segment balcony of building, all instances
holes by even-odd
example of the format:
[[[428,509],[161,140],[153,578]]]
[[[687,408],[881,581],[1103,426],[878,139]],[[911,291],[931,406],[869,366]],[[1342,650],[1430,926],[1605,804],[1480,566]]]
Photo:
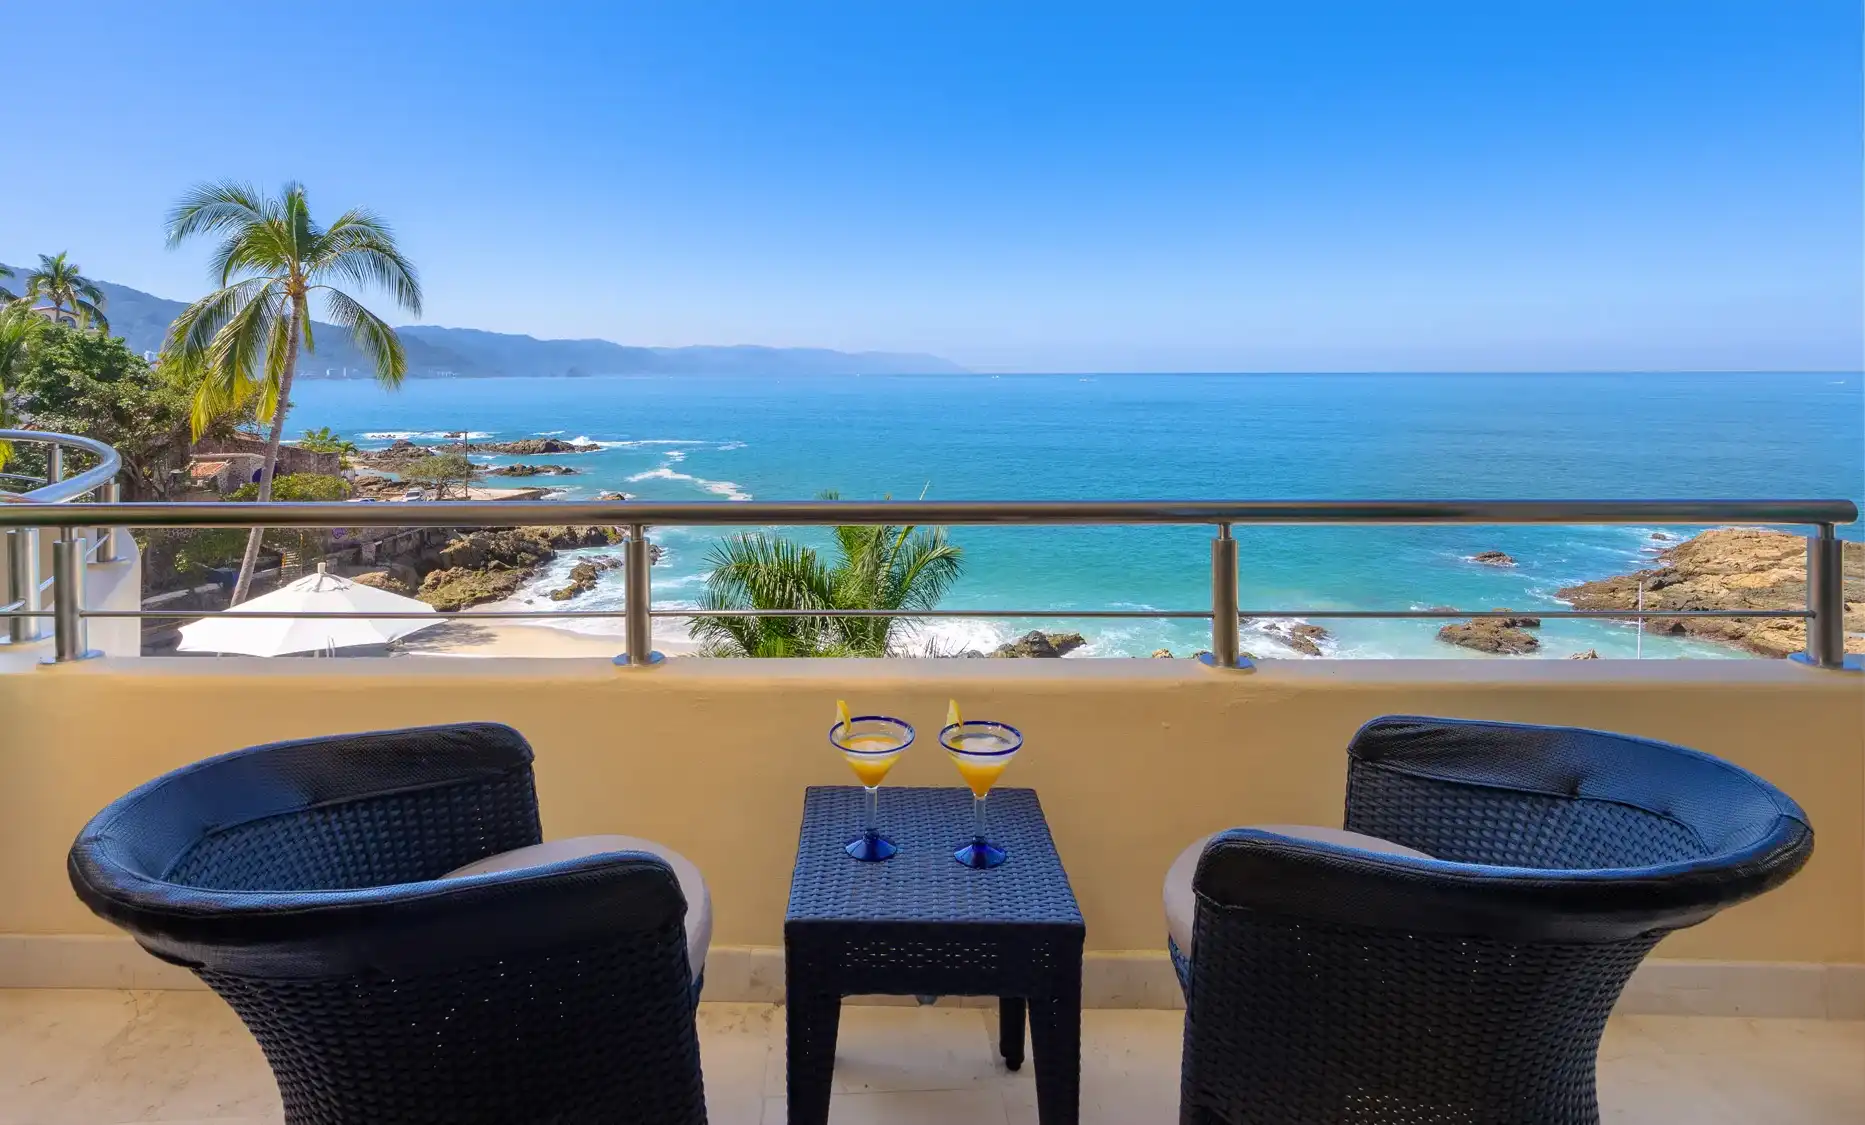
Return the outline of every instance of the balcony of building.
[[[507,723],[531,741],[545,837],[621,833],[662,841],[695,862],[711,887],[715,925],[698,1017],[708,1113],[715,1123],[785,1120],[784,919],[805,788],[846,783],[846,767],[822,737],[837,697],[935,729],[954,696],[976,713],[1014,718],[1027,740],[1009,783],[1037,790],[1087,927],[1082,982],[1082,1121],[1171,1121],[1177,1116],[1184,1001],[1165,948],[1159,889],[1166,868],[1191,839],[1238,824],[1341,825],[1347,743],[1368,719],[1399,713],[1598,728],[1691,746],[1761,775],[1802,804],[1819,840],[1807,867],[1781,888],[1665,938],[1622,994],[1600,1050],[1600,1106],[1607,1121],[1852,1122],[1865,1115],[1865,677],[1843,667],[1843,595],[1826,544],[1850,505],[1554,508],[1426,505],[1325,512],[1341,520],[1560,518],[1810,525],[1812,591],[1792,612],[1809,621],[1809,661],[1261,661],[1237,667],[1234,551],[1219,526],[1300,514],[1241,505],[1002,512],[929,505],[920,523],[992,519],[1172,520],[1213,526],[1213,602],[1213,661],[739,660],[288,660],[137,657],[134,544],[87,528],[253,516],[64,503],[0,504],[7,530],[36,529],[32,552],[15,545],[10,623],[39,626],[0,651],[0,1123],[282,1121],[280,1096],[258,1048],[228,1007],[184,970],[152,958],[75,899],[64,864],[74,837],[92,814],[147,779],[214,754],[277,740],[469,720]],[[989,1001],[855,1000],[843,1015],[831,1121],[948,1122],[1037,1121],[1032,1068],[1009,1072],[994,1052]],[[704,516],[703,506],[562,505],[555,521],[657,525]],[[951,786],[953,768],[938,752],[907,752],[888,785]],[[771,505],[756,517],[776,523],[829,520],[811,505]],[[649,651],[653,611],[641,600],[628,624],[634,653]],[[272,524],[336,520],[329,512],[280,506],[261,513]],[[429,511],[462,527],[493,520],[484,504]],[[833,519],[890,518],[854,504]]]

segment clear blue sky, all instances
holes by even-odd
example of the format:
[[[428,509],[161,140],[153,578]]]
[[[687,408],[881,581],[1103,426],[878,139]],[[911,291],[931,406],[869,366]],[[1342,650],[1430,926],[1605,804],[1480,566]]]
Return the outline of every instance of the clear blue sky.
[[[66,248],[92,275],[189,300],[205,290],[204,254],[163,249],[161,215],[196,179],[304,180],[325,217],[361,203],[387,215],[425,275],[430,323],[648,344],[753,343],[929,351],[987,370],[1858,368],[1865,328],[1859,0],[1486,0],[1123,5],[974,3],[296,4],[95,2],[82,6],[11,3],[3,30],[13,103],[0,144],[0,261]]]

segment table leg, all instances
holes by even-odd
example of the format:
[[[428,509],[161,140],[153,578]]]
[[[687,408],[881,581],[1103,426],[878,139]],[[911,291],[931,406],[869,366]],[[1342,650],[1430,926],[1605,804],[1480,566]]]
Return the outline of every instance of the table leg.
[[[1025,1039],[1026,1001],[1020,997],[1000,997],[999,1002],[999,1028],[998,1045],[1000,1054],[1010,1072],[1019,1070],[1025,1058]]]
[[[838,994],[801,994],[789,989],[786,999],[787,1102],[789,1125],[826,1125],[829,1112],[841,999]]]
[[[1078,989],[1066,996],[1031,999],[1029,1003],[1030,1029],[1035,1062],[1038,1112],[1041,1125],[1075,1125],[1079,1118],[1080,1074],[1080,998]]]

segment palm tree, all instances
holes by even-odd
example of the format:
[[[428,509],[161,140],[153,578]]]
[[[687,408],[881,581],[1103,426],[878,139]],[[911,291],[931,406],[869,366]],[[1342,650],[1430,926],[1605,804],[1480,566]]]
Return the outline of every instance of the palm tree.
[[[197,185],[180,200],[168,217],[167,234],[171,248],[199,234],[221,238],[211,261],[222,287],[188,307],[171,325],[162,350],[162,366],[194,389],[192,424],[196,438],[216,419],[255,405],[258,420],[271,422],[257,498],[268,502],[299,354],[315,352],[309,301],[317,293],[331,322],[347,330],[358,348],[373,361],[376,380],[386,388],[398,388],[407,370],[404,350],[393,328],[332,282],[343,281],[385,290],[401,308],[418,317],[422,303],[416,270],[397,247],[389,227],[371,211],[352,208],[325,228],[313,222],[303,185],[288,182],[279,197],[266,197],[249,185],[228,182]],[[232,602],[245,599],[260,546],[263,529],[251,530]]]
[[[0,285],[0,305],[9,304],[18,299],[17,295],[3,285]],[[12,278],[16,276],[15,271],[8,267],[0,264],[0,279]]]
[[[80,265],[68,261],[66,251],[53,256],[40,255],[40,266],[26,274],[24,296],[29,301],[45,301],[55,323],[64,323],[67,318],[81,327],[93,327],[106,333],[110,326],[103,310],[106,298],[96,283],[82,275]]]
[[[890,526],[836,526],[834,561],[826,563],[814,549],[763,532],[734,535],[716,546],[708,559],[711,569],[703,602],[705,609],[865,610],[910,611],[933,609],[962,571],[962,549],[947,542],[945,530]],[[694,619],[689,633],[701,642],[701,653],[710,656],[886,656],[895,650],[901,617],[801,617],[710,617]],[[826,492],[822,499],[839,499],[836,493]]]

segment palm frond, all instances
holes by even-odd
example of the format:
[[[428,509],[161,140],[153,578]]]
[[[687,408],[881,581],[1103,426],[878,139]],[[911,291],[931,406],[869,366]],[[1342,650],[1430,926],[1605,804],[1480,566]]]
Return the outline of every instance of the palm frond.
[[[366,210],[354,209],[345,213],[324,232],[319,254],[309,265],[313,279],[327,274],[342,277],[362,286],[377,288],[391,295],[400,307],[417,317],[421,314],[422,298],[417,270],[396,245],[392,231],[378,216]]]
[[[397,334],[383,319],[343,292],[326,286],[319,286],[324,292],[327,314],[334,324],[347,330],[357,346],[372,362],[377,380],[382,386],[392,389],[399,386],[407,373],[405,352]]]
[[[268,217],[267,201],[254,186],[233,181],[223,181],[218,183],[202,183],[190,188],[169,212],[166,221],[167,243],[172,249],[193,235],[214,233],[232,228],[261,225]]]
[[[963,550],[948,542],[944,528],[919,529],[903,540],[903,546],[890,569],[887,603],[884,607],[914,610],[935,608],[959,577],[963,568]]]
[[[192,373],[198,380],[191,417],[194,433],[203,433],[217,418],[242,409],[263,392],[256,372],[270,342],[277,334],[275,324],[284,317],[286,297],[274,289],[262,288],[255,296],[233,311],[219,328]],[[270,402],[276,405],[278,389],[272,388]]]

